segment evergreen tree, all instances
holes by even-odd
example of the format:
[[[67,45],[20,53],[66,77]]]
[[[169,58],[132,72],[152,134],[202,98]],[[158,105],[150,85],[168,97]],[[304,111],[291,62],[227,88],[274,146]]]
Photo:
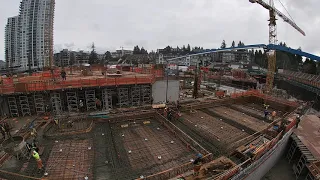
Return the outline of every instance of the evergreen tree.
[[[140,51],[141,54],[148,54],[148,52],[142,47]]]
[[[141,54],[141,51],[138,45],[136,45],[135,47],[134,45],[133,54]]]
[[[231,47],[235,47],[235,41],[232,41],[232,43]]]
[[[316,74],[317,71],[316,62],[312,60],[307,58],[303,64],[303,68],[302,68],[304,73],[312,74]]]
[[[94,42],[91,47],[92,49],[92,50],[89,56],[89,63],[90,65],[95,64],[97,63],[98,59],[98,58],[97,54],[95,50],[95,47]]]
[[[186,49],[185,45],[183,45],[182,50],[185,51],[186,51]]]
[[[226,48],[227,44],[226,46],[225,40],[223,40],[221,46],[221,48]]]
[[[190,45],[188,43],[186,51],[189,52],[191,51]]]
[[[101,63],[102,64],[108,63],[112,58],[112,56],[110,52],[108,51],[106,51],[106,52],[103,59]]]

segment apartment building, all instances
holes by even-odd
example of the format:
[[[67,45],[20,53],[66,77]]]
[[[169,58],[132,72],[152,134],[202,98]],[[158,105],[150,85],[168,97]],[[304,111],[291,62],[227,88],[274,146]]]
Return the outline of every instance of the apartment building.
[[[13,67],[18,66],[20,65],[19,56],[19,48],[18,44],[19,36],[19,16],[15,16],[13,17],[9,17],[7,21],[7,23],[5,27],[5,59],[7,63],[8,67]]]
[[[39,68],[48,67],[53,64],[53,26],[54,16],[55,0],[22,0],[20,4],[19,25],[19,43],[20,64],[22,69],[27,70],[30,64],[31,69],[35,69]]]

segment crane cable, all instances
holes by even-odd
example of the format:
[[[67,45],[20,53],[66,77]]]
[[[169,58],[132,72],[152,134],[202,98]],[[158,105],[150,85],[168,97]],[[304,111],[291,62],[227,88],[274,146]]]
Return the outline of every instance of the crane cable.
[[[279,2],[287,13],[293,22],[295,23],[294,19],[292,17],[284,5],[281,1],[282,0],[278,0]]]

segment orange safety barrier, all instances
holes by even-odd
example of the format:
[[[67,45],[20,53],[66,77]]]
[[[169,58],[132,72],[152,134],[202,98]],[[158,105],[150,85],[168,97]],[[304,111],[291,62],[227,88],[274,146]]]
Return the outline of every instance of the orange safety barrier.
[[[0,87],[0,94],[9,94],[17,92],[28,92],[39,91],[54,90],[68,88],[94,87],[97,86],[116,86],[120,85],[141,84],[151,84],[155,82],[155,77],[159,77],[163,74],[162,70],[155,70],[157,71],[150,70],[154,73],[144,76],[129,77],[103,78],[99,78],[91,79],[87,78],[72,80],[74,79],[63,81],[59,80],[55,82],[52,78],[52,75],[50,71],[45,72],[40,76],[30,76],[18,78],[16,80],[19,85],[20,86],[16,86],[13,78],[3,78],[3,83]],[[55,71],[54,74],[55,77],[59,77],[61,75]],[[23,88],[23,83],[25,84],[25,88]],[[59,79],[61,78],[56,78]]]
[[[261,93],[257,90],[249,90],[245,92],[236,93],[232,93],[231,96],[231,98],[235,98],[243,96],[254,96],[258,97],[262,99],[265,99],[269,101],[273,101],[277,102],[281,104],[285,104],[286,105],[295,107],[298,106],[298,103],[296,102],[284,100],[277,98],[264,94]]]

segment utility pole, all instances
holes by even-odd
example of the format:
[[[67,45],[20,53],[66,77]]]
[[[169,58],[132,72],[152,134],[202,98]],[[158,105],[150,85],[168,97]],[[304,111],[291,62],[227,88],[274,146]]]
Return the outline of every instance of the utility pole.
[[[169,85],[168,80],[168,70],[169,72],[168,65],[168,60],[166,60],[166,70],[165,68],[166,72],[166,103],[168,103],[168,83]]]

